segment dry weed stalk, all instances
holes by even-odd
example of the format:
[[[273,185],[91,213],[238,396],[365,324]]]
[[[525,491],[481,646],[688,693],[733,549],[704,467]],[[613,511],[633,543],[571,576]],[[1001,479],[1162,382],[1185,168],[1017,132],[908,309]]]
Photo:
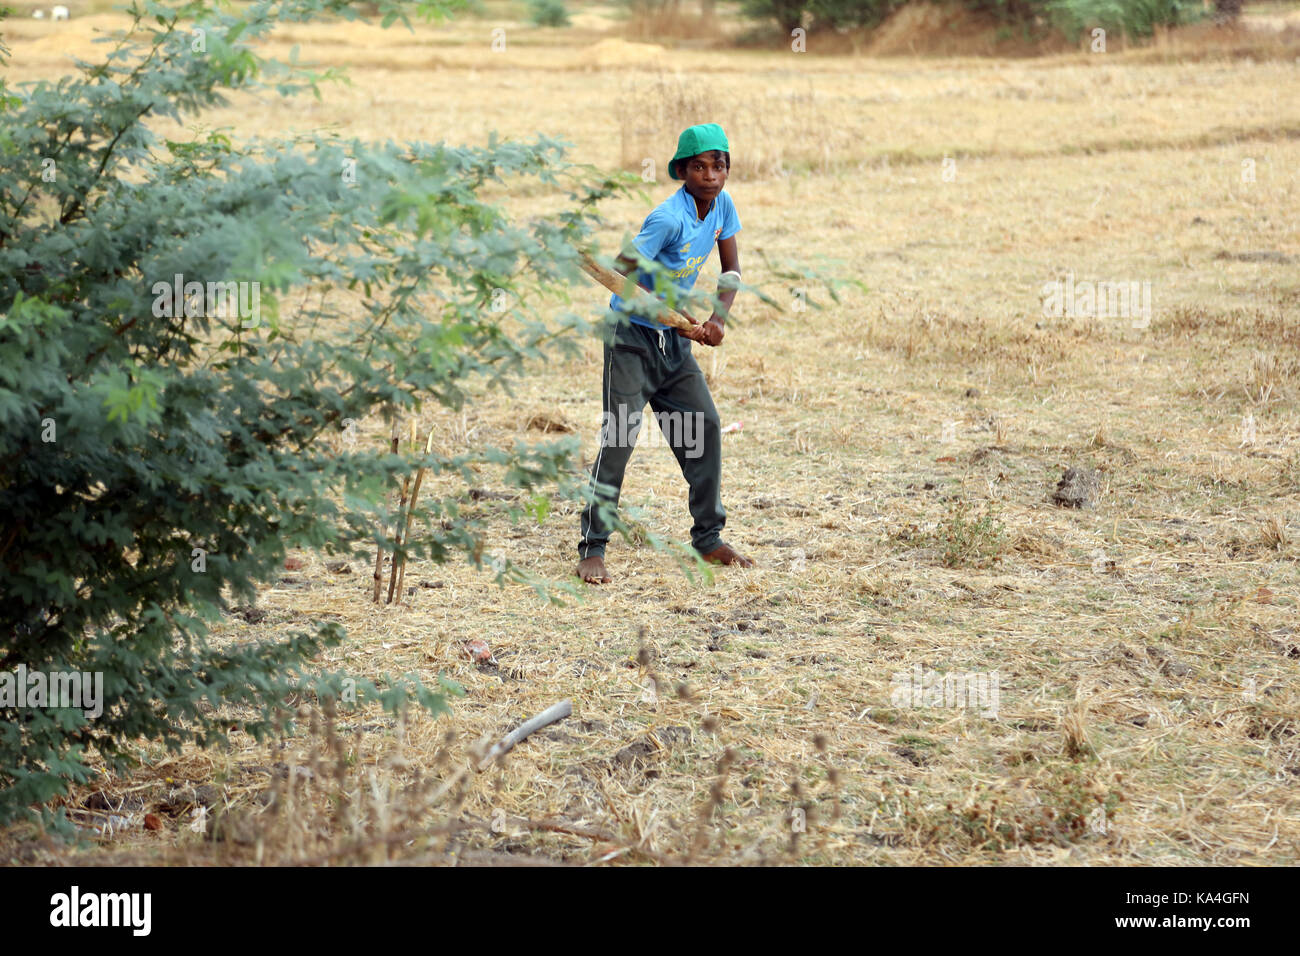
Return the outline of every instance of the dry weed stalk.
[[[208,832],[219,859],[269,865],[383,864],[395,859],[414,848],[445,861],[449,859],[450,841],[464,825],[461,818],[471,773],[466,765],[447,774],[454,735],[449,732],[425,769],[405,757],[404,740],[407,730],[404,713],[394,726],[392,751],[365,769],[362,730],[358,727],[350,746],[340,734],[332,701],[326,700],[320,709],[307,707],[299,714],[307,719],[306,753],[300,758],[290,759],[268,789],[247,805],[229,807],[214,819]],[[240,859],[239,846],[252,846],[253,860]]]
[[[1064,738],[1064,748],[1067,755],[1072,759],[1091,754],[1095,752],[1087,730],[1088,695],[1081,684],[1077,689],[1074,705],[1062,718],[1061,727]]]
[[[1290,540],[1284,519],[1280,516],[1275,515],[1265,520],[1263,525],[1262,536],[1265,547],[1269,550],[1283,551],[1288,547]]]

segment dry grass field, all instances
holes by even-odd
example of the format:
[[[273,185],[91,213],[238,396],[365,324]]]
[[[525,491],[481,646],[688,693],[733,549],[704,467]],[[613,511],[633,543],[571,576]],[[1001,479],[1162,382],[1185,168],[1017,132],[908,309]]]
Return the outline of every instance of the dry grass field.
[[[730,133],[744,279],[793,304],[770,264],[794,261],[861,284],[824,309],[778,310],[745,298],[717,356],[696,345],[724,422],[744,425],[723,438],[727,538],[758,564],[691,582],[668,554],[615,538],[607,558],[616,582],[558,608],[467,565],[413,565],[403,605],[370,605],[368,567],[333,574],[316,553],[219,630],[222,640],[251,640],[326,617],[346,622],[351,639],[329,663],[367,673],[444,674],[464,687],[447,717],[346,715],[271,749],[243,739],[223,753],[142,751],[139,772],[77,791],[74,820],[106,829],[91,848],[71,852],[16,828],[0,844],[6,858],[42,862],[466,862],[1128,865],[1297,864],[1300,843],[1300,49],[1280,38],[1166,38],[1149,48],[1019,59],[864,57],[789,52],[630,45],[606,7],[581,8],[572,30],[532,29],[509,7],[412,33],[339,25],[292,29],[271,51],[349,68],[350,85],[325,87],[322,101],[246,97],[204,120],[247,137],[329,127],[350,138],[471,142],[544,133],[571,141],[575,158],[608,167],[658,163],[652,203],[669,194],[664,169],[682,125],[716,119]],[[571,429],[592,459],[599,425],[600,349],[589,342],[582,360],[537,370],[513,399],[489,393],[460,416],[428,407],[416,427],[444,450]],[[467,505],[493,518],[490,550],[550,579],[564,579],[576,561],[577,512],[561,507],[542,523],[512,523],[491,493]],[[12,21],[10,81],[60,75],[118,15],[99,14],[62,24]],[[622,497],[651,531],[684,539],[690,523],[681,475],[662,442],[634,454]],[[1077,283],[1149,283],[1150,316],[1044,315],[1043,287],[1071,276]],[[498,768],[474,772],[473,749],[565,697],[574,715],[526,740]],[[1076,510],[1051,500],[1066,467],[1095,470],[1095,503]],[[608,207],[607,249],[638,227],[649,206],[631,199]],[[525,216],[548,197],[501,195],[503,204]],[[601,309],[595,286],[574,288],[574,308]],[[475,664],[462,645],[481,637],[494,660]],[[384,425],[370,422],[362,440],[382,442]]]

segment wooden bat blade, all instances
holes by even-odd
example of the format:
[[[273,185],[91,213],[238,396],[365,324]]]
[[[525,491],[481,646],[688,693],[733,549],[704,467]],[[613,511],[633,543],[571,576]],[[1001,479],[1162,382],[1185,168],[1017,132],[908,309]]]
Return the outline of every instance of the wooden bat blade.
[[[603,286],[615,294],[622,296],[627,284],[627,278],[602,266],[586,253],[581,253],[581,264],[584,271]],[[659,310],[654,317],[659,321],[670,326],[686,330],[694,329],[696,325],[676,311],[652,299],[640,289],[647,304],[656,304]]]

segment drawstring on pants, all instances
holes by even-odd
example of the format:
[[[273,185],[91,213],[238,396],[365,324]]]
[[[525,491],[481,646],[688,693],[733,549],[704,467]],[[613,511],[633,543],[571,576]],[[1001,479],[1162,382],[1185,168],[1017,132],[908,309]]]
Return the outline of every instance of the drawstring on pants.
[[[664,332],[661,328],[658,332],[658,343],[661,351],[666,357],[666,350]]]

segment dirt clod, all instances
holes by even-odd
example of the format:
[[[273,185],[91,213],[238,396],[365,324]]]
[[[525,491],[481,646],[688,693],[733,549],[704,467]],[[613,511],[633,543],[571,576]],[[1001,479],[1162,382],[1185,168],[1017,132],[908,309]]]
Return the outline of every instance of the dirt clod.
[[[1086,467],[1068,467],[1059,481],[1051,497],[1054,503],[1063,507],[1080,508],[1089,508],[1094,505],[1101,487],[1101,481],[1096,471]]]

